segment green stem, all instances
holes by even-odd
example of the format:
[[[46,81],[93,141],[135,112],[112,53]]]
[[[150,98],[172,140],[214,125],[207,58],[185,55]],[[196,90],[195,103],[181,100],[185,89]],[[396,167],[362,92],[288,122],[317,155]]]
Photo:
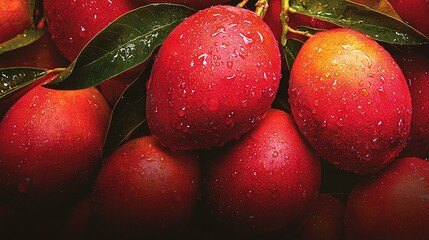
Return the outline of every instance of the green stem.
[[[281,22],[283,27],[281,39],[281,43],[283,47],[286,45],[287,37],[287,33],[289,32],[306,36],[307,37],[311,37],[312,35],[310,33],[293,29],[288,25],[289,17],[289,13],[293,13],[292,14],[297,12],[295,9],[291,8],[289,4],[289,0],[281,0],[282,9],[280,15]]]
[[[263,19],[268,9],[269,5],[268,0],[258,0],[258,2],[254,5],[256,6],[255,13],[262,19]]]
[[[47,74],[54,73],[59,73],[65,70],[67,68],[55,68],[53,69],[47,70]]]

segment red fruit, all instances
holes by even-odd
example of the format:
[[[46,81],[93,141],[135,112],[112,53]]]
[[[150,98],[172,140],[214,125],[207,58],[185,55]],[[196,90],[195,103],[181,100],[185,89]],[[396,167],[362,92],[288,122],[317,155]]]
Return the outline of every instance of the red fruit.
[[[6,42],[17,35],[24,32],[30,25],[30,17],[28,9],[28,1],[24,0],[0,0],[0,15],[2,19],[0,22],[0,43]]]
[[[110,109],[101,94],[94,88],[77,91],[65,91],[51,90],[39,85],[26,94],[14,104],[0,123],[0,189],[21,201],[45,204],[60,202],[74,195],[83,189],[101,156],[101,151],[110,116]],[[48,80],[52,80],[55,76]]]
[[[255,13],[245,9],[228,6],[216,6],[201,11],[188,18],[176,27],[163,43],[155,60],[148,86],[146,114],[151,133],[159,138],[162,143],[174,150],[202,149],[221,145],[240,136],[256,126],[275,98],[281,76],[280,71],[281,65],[279,51],[276,41],[269,28]]]
[[[155,3],[170,3],[181,4],[197,9],[203,9],[212,6],[220,4],[224,4],[230,1],[228,0],[138,0],[138,1],[146,4]]]
[[[429,162],[418,158],[409,157],[396,160],[383,171],[373,176],[366,177],[363,181],[358,184],[349,197],[346,207],[345,220],[346,239],[389,239],[393,240],[400,239],[428,239],[429,233],[429,229],[427,225],[429,221]]]
[[[291,70],[289,92],[292,113],[299,127],[310,143],[322,157],[344,170],[362,174],[378,171],[392,161],[405,146],[409,136],[411,117],[411,100],[407,83],[400,69],[388,52],[368,36],[350,29],[334,29],[318,33],[312,37],[304,44],[297,57]]]
[[[244,231],[265,231],[286,230],[291,233],[297,230],[311,213],[316,203],[320,184],[320,163],[318,157],[306,142],[289,115],[279,110],[269,110],[265,118],[260,125],[245,135],[239,140],[223,148],[220,154],[214,157],[208,170],[207,181],[208,200],[215,218],[222,224]]]
[[[136,7],[131,0],[71,0],[44,0],[43,2],[46,18],[48,22],[48,29],[52,37],[58,48],[68,60],[73,61],[78,55],[89,40],[116,18]]]
[[[334,197],[327,194],[320,194],[319,198],[318,203],[313,213],[299,233],[297,239],[302,240],[309,239],[307,240],[312,240],[316,239],[321,240],[339,240],[344,239],[344,213],[345,207],[343,203]]]
[[[412,108],[413,112],[412,117],[410,134],[410,138],[405,148],[401,153],[402,156],[413,156],[423,158],[427,157],[429,154],[429,60],[418,54],[412,52],[408,52],[394,57],[401,68],[404,75],[408,81],[412,102]]]
[[[429,37],[429,21],[427,20],[429,9],[429,1],[425,0],[410,0],[406,1],[400,0],[388,0],[395,10],[404,21],[408,23],[415,28],[428,37]]]
[[[172,152],[161,146],[153,136],[147,136],[127,142],[108,158],[97,178],[92,196],[94,218],[99,229],[110,237],[114,236],[119,238],[128,237],[148,238],[153,237],[164,237],[169,234],[174,234],[180,231],[185,227],[189,220],[198,194],[200,177],[199,165],[196,158],[188,152]]]

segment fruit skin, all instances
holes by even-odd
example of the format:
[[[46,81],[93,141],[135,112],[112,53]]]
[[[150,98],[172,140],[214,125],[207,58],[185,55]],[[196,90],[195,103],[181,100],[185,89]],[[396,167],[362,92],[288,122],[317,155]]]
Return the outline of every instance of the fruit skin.
[[[429,162],[415,157],[408,157],[396,160],[384,170],[376,175],[368,176],[358,184],[349,197],[346,207],[345,222],[346,239],[390,239],[394,240],[398,239],[427,239],[429,235],[429,228],[426,227],[429,220],[429,203],[428,199],[429,193]]]
[[[172,152],[159,144],[156,138],[152,136],[145,136],[128,142],[118,149],[109,157],[97,177],[92,195],[93,216],[98,228],[108,236],[125,237],[164,237],[169,234],[176,234],[184,228],[189,220],[198,195],[200,178],[200,171],[198,162],[195,156],[188,152]]]
[[[88,41],[111,22],[121,15],[137,7],[131,0],[81,0],[44,0],[43,3],[45,13],[48,24],[48,30],[52,37],[58,48],[69,61],[73,61],[78,55]]]
[[[0,43],[6,42],[14,37],[19,34],[24,32],[30,25],[30,18],[28,8],[28,1],[24,0],[0,0],[0,16],[2,17],[2,21],[0,21]]]
[[[408,82],[409,87],[412,100],[412,107],[413,111],[411,124],[410,137],[405,148],[401,153],[401,156],[411,156],[423,158],[429,156],[429,59],[427,59],[421,55],[414,52],[409,51],[394,56]]]
[[[14,104],[0,123],[0,191],[15,199],[19,202],[44,205],[60,203],[73,197],[88,183],[90,175],[95,169],[97,163],[101,156],[101,151],[110,116],[110,109],[101,94],[94,88],[77,91],[67,91],[51,90],[39,85],[27,93]],[[49,81],[57,76],[53,76]]]
[[[428,37],[429,37],[429,22],[427,19],[427,14],[429,11],[429,2],[425,0],[410,0],[406,1],[400,0],[388,0],[395,10],[403,20],[415,28]]]
[[[256,126],[275,98],[281,76],[280,70],[281,66],[279,51],[276,41],[270,29],[255,13],[245,9],[228,6],[215,6],[201,11],[189,17],[176,27],[165,40],[156,57],[148,87],[146,115],[151,132],[160,139],[163,144],[175,150],[205,149],[222,145],[230,140],[238,138],[244,133]]]
[[[297,230],[311,213],[317,201],[320,184],[320,163],[317,155],[304,139],[290,115],[280,110],[269,110],[265,118],[260,125],[245,135],[239,140],[231,143],[220,150],[218,155],[214,156],[206,174],[207,178],[206,189],[208,196],[208,203],[215,219],[221,224],[232,227],[241,232],[251,231],[255,232],[284,230],[290,233]]]
[[[344,239],[344,215],[345,207],[343,203],[339,200],[334,197],[327,194],[320,194],[318,202],[316,207],[313,212],[312,216],[310,217],[298,234],[297,239],[302,240],[308,239],[309,240],[317,239],[320,240],[339,240]]]
[[[364,174],[378,171],[394,159],[405,146],[409,136],[411,117],[411,99],[407,83],[400,69],[389,53],[368,36],[350,29],[333,29],[318,33],[312,37],[304,44],[297,57],[291,70],[289,92],[292,114],[300,129],[309,142],[322,157],[344,170]]]
[[[185,5],[195,9],[202,9],[220,4],[224,4],[230,1],[228,0],[138,0],[138,1],[146,4],[157,3],[172,3]]]

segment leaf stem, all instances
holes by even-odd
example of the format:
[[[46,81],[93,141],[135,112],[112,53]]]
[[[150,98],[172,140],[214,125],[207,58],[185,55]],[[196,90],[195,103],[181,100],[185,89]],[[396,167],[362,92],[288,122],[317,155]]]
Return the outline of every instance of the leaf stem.
[[[55,73],[59,73],[65,70],[67,68],[53,68],[55,69],[51,69],[46,71],[48,73],[46,74]]]
[[[311,37],[313,35],[307,32],[297,30],[292,28],[288,25],[289,19],[289,13],[297,13],[296,9],[291,8],[289,4],[289,0],[281,0],[282,8],[280,15],[281,22],[283,27],[281,39],[281,43],[283,47],[286,46],[287,37],[287,33],[289,32],[302,35],[307,37]]]
[[[237,7],[243,8],[247,3],[249,0],[242,0],[241,2],[237,4]]]
[[[255,13],[262,19],[263,19],[268,9],[269,5],[268,0],[258,0],[256,4],[254,5],[256,6]]]

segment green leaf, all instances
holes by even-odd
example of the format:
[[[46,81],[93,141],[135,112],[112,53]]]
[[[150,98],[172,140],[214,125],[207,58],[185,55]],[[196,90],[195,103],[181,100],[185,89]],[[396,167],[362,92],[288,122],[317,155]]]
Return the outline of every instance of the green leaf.
[[[392,5],[390,4],[388,0],[352,0],[353,2],[365,5],[372,9],[376,10],[377,11],[393,17],[397,19],[401,20],[400,16],[398,14],[394,9]]]
[[[4,68],[0,69],[0,100],[8,96],[18,90],[30,84],[44,76],[49,73],[46,69],[30,68],[21,67],[19,68]]]
[[[284,49],[284,53],[287,65],[289,70],[291,69],[297,55],[303,44],[303,42],[299,40],[293,39],[287,39],[286,45],[285,45]]]
[[[321,0],[317,1],[311,0],[291,0],[289,5],[299,13],[336,24],[341,27],[350,28],[357,30],[366,34],[379,41],[397,44],[408,45],[417,45],[429,43],[429,39],[413,28],[400,20],[360,4],[345,0]]]
[[[151,4],[136,9],[125,14],[117,19],[94,37],[84,48],[74,63],[68,69],[46,86],[57,89],[82,89],[97,85],[104,81],[121,73],[143,62],[148,59],[156,47],[162,44],[164,40],[175,27],[187,17],[196,12],[195,11],[182,5],[170,4]]]
[[[103,155],[107,156],[114,152],[126,139],[128,139],[133,132],[146,121],[146,82],[149,78],[151,70],[149,66],[140,76],[136,78],[132,84],[127,88],[119,99],[114,108],[112,114],[107,135],[104,144]]]

